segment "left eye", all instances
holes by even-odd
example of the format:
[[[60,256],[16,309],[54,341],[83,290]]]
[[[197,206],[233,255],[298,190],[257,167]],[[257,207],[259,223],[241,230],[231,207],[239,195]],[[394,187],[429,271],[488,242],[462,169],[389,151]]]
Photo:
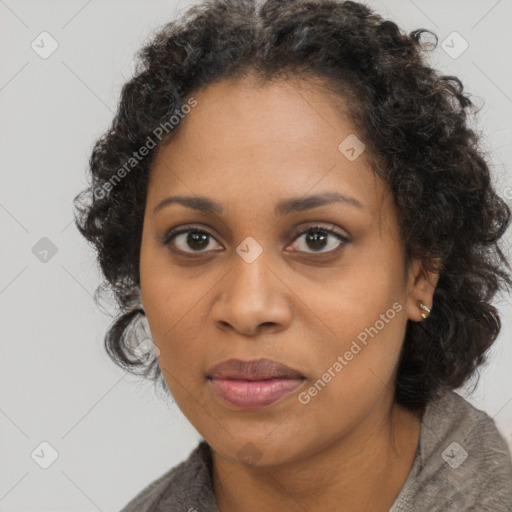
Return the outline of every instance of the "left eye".
[[[346,237],[331,229],[319,226],[315,226],[307,229],[308,230],[303,231],[296,236],[295,240],[298,240],[304,236],[305,243],[309,245],[309,247],[314,249],[313,253],[317,252],[326,253],[337,252],[348,240]],[[326,244],[329,245],[329,237],[331,240],[331,250],[320,251],[325,248]],[[298,242],[294,242],[299,246]]]
[[[318,226],[313,226],[296,234],[293,244],[300,245],[297,241],[303,237],[306,244],[313,249],[313,253],[326,253],[337,252],[348,240],[345,236],[329,228]],[[177,232],[171,232],[164,240],[164,245],[177,247],[177,252],[190,254],[206,252],[205,250],[209,244],[209,238],[215,239],[209,232],[196,228],[190,228],[181,230]],[[331,247],[329,250],[322,250],[329,245],[329,238]],[[189,251],[183,248],[188,247],[195,250]],[[180,242],[182,246],[180,249]]]

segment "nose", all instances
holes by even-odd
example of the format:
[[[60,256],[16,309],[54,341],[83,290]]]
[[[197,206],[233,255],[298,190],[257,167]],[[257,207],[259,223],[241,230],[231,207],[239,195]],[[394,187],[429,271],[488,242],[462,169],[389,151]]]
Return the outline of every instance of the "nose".
[[[249,263],[236,254],[234,258],[233,267],[219,284],[221,290],[212,308],[212,316],[217,327],[223,330],[234,330],[244,335],[253,336],[261,331],[278,332],[288,327],[292,317],[291,303],[289,299],[289,289],[274,269],[267,262],[263,252],[255,261]]]

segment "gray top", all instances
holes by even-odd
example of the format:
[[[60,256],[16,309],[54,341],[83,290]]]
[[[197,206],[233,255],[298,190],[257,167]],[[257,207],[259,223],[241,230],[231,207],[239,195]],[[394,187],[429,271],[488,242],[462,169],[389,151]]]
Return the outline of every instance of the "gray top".
[[[422,418],[419,444],[409,475],[389,512],[512,512],[512,466],[509,448],[497,429],[494,420],[483,411],[478,410],[454,391],[448,391],[429,403]],[[210,447],[203,439],[184,462],[180,463],[155,480],[130,501],[120,512],[173,512],[195,510],[202,512],[219,512],[213,491]]]

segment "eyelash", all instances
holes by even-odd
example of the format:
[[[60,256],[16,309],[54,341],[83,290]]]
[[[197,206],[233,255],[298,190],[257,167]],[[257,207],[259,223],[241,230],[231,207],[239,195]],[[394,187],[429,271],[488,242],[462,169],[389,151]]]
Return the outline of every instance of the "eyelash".
[[[323,255],[327,254],[332,255],[338,253],[349,240],[349,239],[335,230],[318,225],[313,225],[304,230],[300,230],[293,235],[293,242],[303,235],[313,232],[319,232],[331,235],[338,239],[342,243],[336,248],[329,251],[321,252],[309,252],[306,254],[316,254]],[[215,239],[208,231],[194,226],[188,226],[188,227],[175,231],[172,230],[166,234],[164,240],[162,241],[163,245],[170,246],[172,241],[178,236],[182,234],[195,233],[203,234]],[[178,250],[172,250],[175,252],[186,255],[200,255],[211,251],[195,251],[189,252]]]

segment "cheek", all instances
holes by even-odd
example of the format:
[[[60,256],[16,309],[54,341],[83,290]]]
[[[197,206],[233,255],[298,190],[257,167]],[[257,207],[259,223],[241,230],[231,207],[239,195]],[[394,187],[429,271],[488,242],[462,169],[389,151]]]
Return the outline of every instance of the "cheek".
[[[315,371],[316,391],[312,389],[312,395],[319,398],[318,404],[332,402],[342,403],[357,408],[359,403],[372,400],[388,386],[392,386],[392,382],[404,337],[407,320],[405,305],[405,291],[393,279],[392,274],[372,275],[371,294],[365,283],[361,282],[360,276],[354,272],[351,278],[344,280],[342,287],[338,284],[327,293],[317,295],[315,302],[315,312],[322,321],[323,328],[322,343],[306,346],[309,351],[308,357]]]
[[[174,375],[197,373],[197,366],[193,364],[199,360],[198,356],[202,349],[201,344],[205,342],[205,337],[199,332],[204,322],[198,319],[197,314],[198,309],[197,300],[188,300],[186,294],[180,292],[180,287],[173,283],[171,288],[166,287],[160,279],[147,283],[145,307],[148,322],[154,342],[160,352],[159,360],[162,371],[167,370]]]
[[[188,312],[193,308],[192,297],[188,297],[195,286],[187,286],[182,274],[171,265],[170,256],[161,247],[157,247],[156,243],[145,242],[143,237],[140,262],[140,282],[142,303],[156,343],[166,340],[172,333],[175,325],[182,318],[186,317]]]
[[[310,355],[310,360],[316,360],[315,368],[317,372],[298,398],[301,405],[300,420],[308,423],[311,429],[315,428],[324,435],[336,435],[340,428],[349,431],[371,412],[384,395],[393,388],[393,380],[404,332],[405,317],[403,313],[399,313],[376,334],[373,329],[375,321],[369,326],[367,331],[363,328],[352,328],[347,334],[330,342],[327,348]]]
[[[170,265],[163,269],[151,264],[152,260],[146,254],[141,260],[141,296],[154,343],[159,349],[159,365],[173,395],[180,392],[180,384],[189,384],[197,374],[198,361],[207,341],[204,335],[200,332],[204,323],[204,319],[199,317],[201,309],[201,298],[205,298],[206,291],[200,292],[197,281],[191,282],[179,275],[170,271]]]

